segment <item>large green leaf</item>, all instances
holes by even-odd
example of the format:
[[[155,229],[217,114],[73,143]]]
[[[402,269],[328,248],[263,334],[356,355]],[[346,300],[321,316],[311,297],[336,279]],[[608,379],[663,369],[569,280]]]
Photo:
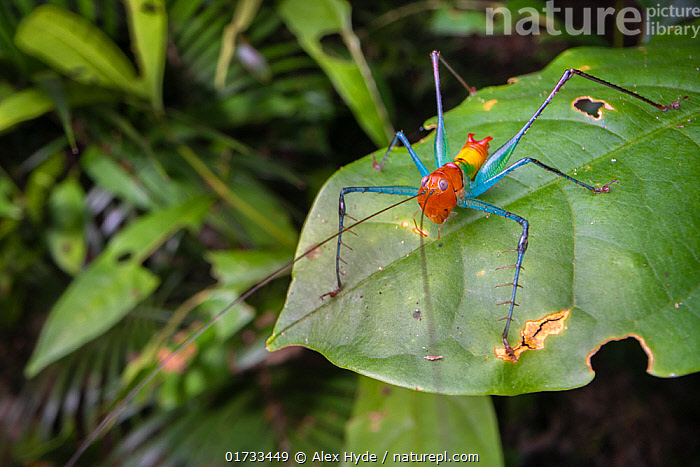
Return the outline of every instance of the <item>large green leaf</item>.
[[[412,226],[415,200],[362,225],[342,238],[354,250],[343,249],[345,287],[334,299],[319,297],[335,288],[333,242],[295,265],[287,301],[267,345],[271,351],[289,345],[303,345],[319,351],[335,364],[401,386],[451,394],[512,394],[583,386],[594,377],[588,357],[609,340],[635,335],[649,356],[649,373],[659,376],[683,375],[700,369],[700,321],[696,303],[700,278],[700,194],[700,161],[698,157],[700,84],[698,48],[692,39],[666,40],[629,50],[579,49],[565,52],[540,73],[518,78],[515,84],[483,90],[446,115],[446,127],[453,140],[465,141],[467,133],[494,137],[493,149],[505,143],[535,111],[566,68],[578,68],[667,104],[688,94],[680,109],[663,112],[613,90],[577,77],[567,84],[520,143],[513,159],[531,156],[592,184],[618,179],[608,194],[595,195],[533,166],[520,169],[480,197],[529,219],[531,233],[510,338],[515,343],[526,321],[538,320],[561,310],[571,310],[562,334],[548,336],[544,350],[525,352],[515,364],[495,357],[507,308],[494,306],[509,299],[510,288],[493,288],[512,281],[513,269],[496,269],[514,263],[515,254],[503,251],[516,248],[521,229],[514,221],[463,210],[445,224],[437,240],[437,227],[431,224],[422,263],[419,237],[401,225],[405,221]],[[404,149],[397,150],[381,173],[373,169],[368,156],[341,169],[323,187],[306,221],[298,253],[336,231],[338,194],[343,186],[418,185],[419,177]],[[347,197],[348,214],[359,219],[398,200],[391,196],[354,194]],[[571,106],[582,95],[605,101],[611,106],[598,121]],[[429,167],[433,165],[432,136],[414,148]]]

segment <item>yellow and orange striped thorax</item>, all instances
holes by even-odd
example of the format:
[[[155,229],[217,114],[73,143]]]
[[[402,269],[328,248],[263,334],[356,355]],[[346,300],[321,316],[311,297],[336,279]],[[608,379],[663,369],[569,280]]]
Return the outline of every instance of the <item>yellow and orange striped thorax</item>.
[[[478,141],[474,139],[474,134],[470,133],[468,136],[468,140],[455,158],[454,162],[460,166],[466,175],[473,181],[477,173],[488,157],[489,143],[493,138],[488,136],[482,140]]]

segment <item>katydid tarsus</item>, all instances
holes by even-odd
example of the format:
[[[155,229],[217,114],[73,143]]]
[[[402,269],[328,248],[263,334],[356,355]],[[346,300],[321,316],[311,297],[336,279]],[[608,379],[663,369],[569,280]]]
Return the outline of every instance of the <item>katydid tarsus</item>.
[[[337,284],[335,288],[324,295],[321,299],[336,297],[343,287],[340,270],[342,235],[356,226],[403,203],[416,199],[424,215],[441,227],[451,217],[452,209],[458,206],[501,216],[518,222],[522,228],[522,233],[516,249],[510,251],[518,254],[514,265],[504,266],[515,269],[513,282],[503,285],[512,287],[510,299],[500,304],[510,305],[502,335],[502,341],[507,352],[511,350],[508,340],[508,334],[513,315],[520,272],[527,247],[529,225],[526,219],[506,210],[476,199],[512,171],[527,164],[532,163],[594,193],[607,193],[614,180],[600,187],[593,187],[537,160],[527,157],[519,160],[510,166],[506,166],[519,141],[565,83],[573,76],[577,75],[631,96],[664,111],[678,107],[681,99],[668,105],[659,104],[628,90],[575,69],[566,70],[551,92],[532,116],[517,133],[492,155],[488,155],[490,136],[478,141],[470,133],[464,146],[453,159],[448,144],[444,122],[439,75],[440,54],[435,50],[431,55],[437,102],[437,123],[435,134],[434,154],[436,169],[431,173],[419,158],[402,131],[396,134],[381,163],[373,162],[375,168],[382,170],[392,150],[399,141],[406,147],[422,178],[419,187],[403,186],[381,186],[347,187],[341,190],[339,198],[339,225],[337,233],[314,245],[289,263],[276,271],[242,295],[184,341],[150,373],[130,391],[128,395],[112,410],[85,440],[67,464],[71,467],[136,395],[145,386],[183,349],[189,345],[233,307],[285,272],[295,263],[330,241],[337,238],[335,262]],[[406,198],[349,226],[344,225],[346,214],[345,196],[351,193],[369,193],[402,195]],[[439,360],[443,356],[430,356],[425,359]]]

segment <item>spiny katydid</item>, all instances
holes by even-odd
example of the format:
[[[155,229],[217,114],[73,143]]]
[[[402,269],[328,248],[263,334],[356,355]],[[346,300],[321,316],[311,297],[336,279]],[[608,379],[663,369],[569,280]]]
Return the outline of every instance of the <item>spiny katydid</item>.
[[[498,305],[509,304],[509,309],[502,334],[502,341],[507,355],[512,356],[514,352],[508,341],[509,326],[512,322],[520,273],[524,255],[528,245],[529,225],[527,219],[476,198],[482,194],[511,172],[527,164],[532,163],[594,193],[607,193],[614,180],[598,188],[589,185],[535,159],[528,157],[519,160],[506,168],[509,159],[523,136],[567,81],[577,75],[631,96],[664,111],[679,108],[680,99],[668,105],[659,104],[628,90],[573,68],[566,70],[546,99],[518,132],[492,155],[488,155],[489,143],[493,138],[488,136],[481,140],[474,140],[474,134],[468,134],[467,142],[452,160],[444,124],[439,72],[439,63],[442,59],[438,51],[433,51],[431,55],[437,102],[437,125],[434,144],[435,170],[430,172],[416,154],[404,133],[400,131],[396,134],[381,163],[372,163],[379,171],[383,168],[391,151],[399,141],[406,147],[422,178],[420,187],[402,186],[380,186],[346,187],[341,190],[339,198],[339,226],[336,255],[336,288],[323,296],[333,298],[341,291],[342,285],[340,270],[343,224],[346,213],[345,196],[351,193],[366,193],[389,194],[416,197],[421,210],[432,221],[442,227],[457,206],[481,211],[514,220],[522,226],[522,233],[516,249],[508,251],[517,253],[516,264],[503,267],[515,269],[513,281],[502,286],[512,286],[510,299]]]

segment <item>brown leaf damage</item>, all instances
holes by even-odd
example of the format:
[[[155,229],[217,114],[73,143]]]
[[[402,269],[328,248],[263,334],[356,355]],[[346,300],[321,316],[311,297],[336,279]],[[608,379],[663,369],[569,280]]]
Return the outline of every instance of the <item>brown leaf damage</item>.
[[[491,99],[493,100],[486,101],[483,105],[483,109],[486,111],[490,111],[494,104],[496,104],[498,101],[495,99]]]
[[[521,337],[520,341],[513,347],[510,352],[504,347],[498,347],[494,349],[495,355],[499,358],[506,361],[517,362],[522,353],[529,350],[540,350],[544,348],[546,339],[551,335],[560,334],[565,328],[565,323],[570,314],[570,310],[566,309],[546,316],[540,320],[526,322],[524,328],[520,331]]]

